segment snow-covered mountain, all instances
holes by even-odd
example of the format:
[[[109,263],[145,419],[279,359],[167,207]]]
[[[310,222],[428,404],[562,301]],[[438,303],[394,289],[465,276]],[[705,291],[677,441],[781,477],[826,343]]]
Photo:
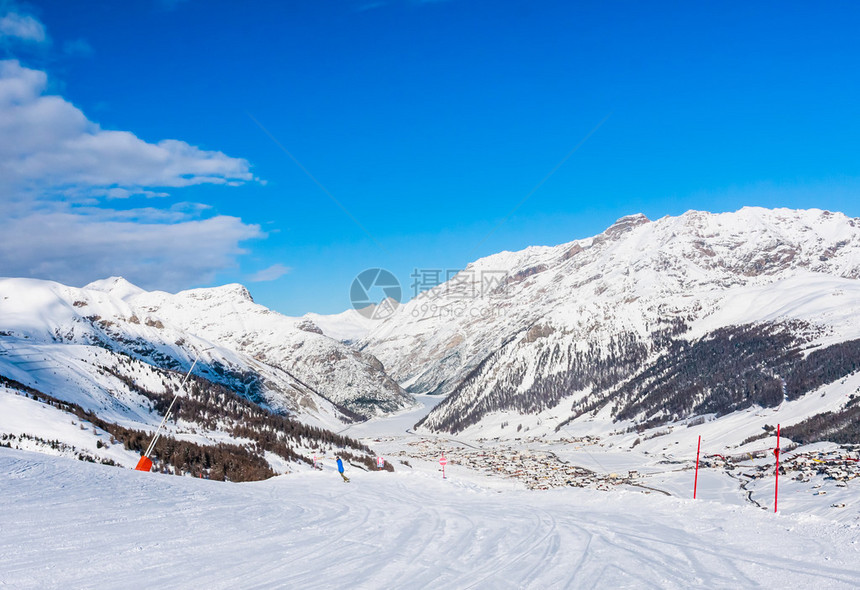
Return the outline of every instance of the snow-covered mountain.
[[[126,441],[141,438],[132,431],[153,431],[183,377],[199,354],[192,381],[176,411],[177,425],[169,425],[171,435],[204,445],[256,441],[256,453],[272,447],[292,461],[300,457],[276,441],[292,436],[288,447],[306,458],[327,444],[350,445],[326,430],[341,430],[346,423],[412,406],[415,401],[385,374],[378,360],[327,337],[307,319],[285,317],[254,303],[241,285],[186,291],[175,295],[144,291],[118,277],[77,288],[33,279],[0,279],[0,401],[7,414],[0,422],[0,431],[87,450],[104,460],[126,463],[129,457],[106,455],[95,436],[56,437],[56,432],[66,432],[70,421],[101,429]],[[30,412],[9,396],[30,397]],[[42,403],[57,409],[44,413],[33,409]]]
[[[376,321],[360,313],[353,308],[337,314],[325,315],[309,312],[302,317],[310,321],[320,329],[324,335],[346,343],[355,343],[364,338],[376,325]]]
[[[146,292],[118,277],[95,282],[80,289],[45,281],[18,279],[0,280],[0,326],[7,349],[15,338],[29,343],[94,345],[128,354],[164,369],[187,368],[197,352],[210,347],[212,351],[202,353],[199,375],[237,387],[243,382],[247,395],[259,397],[278,408],[297,413],[332,414],[322,407],[334,403],[365,417],[410,406],[412,400],[384,372],[378,360],[323,335],[313,323],[305,319],[285,317],[253,302],[247,290],[240,285],[184,291],[174,295],[162,292]]]
[[[423,422],[426,428],[459,432],[496,415],[536,415],[543,431],[596,416],[639,424],[657,424],[700,414],[722,414],[753,405],[772,406],[798,398],[857,369],[860,329],[860,220],[828,211],[746,208],[733,213],[715,214],[694,211],[652,222],[640,214],[622,218],[600,235],[553,247],[532,247],[519,252],[504,252],[473,262],[456,277],[402,306],[364,339],[361,346],[379,358],[392,376],[409,390],[451,395]]]
[[[293,318],[282,315],[254,302],[246,288],[236,283],[215,288],[187,290],[173,295],[162,292],[129,293],[124,280],[113,280],[111,284],[97,283],[89,286],[124,296],[122,300],[147,314],[155,314],[172,325],[241,354],[259,364],[277,368],[308,389],[364,417],[377,415],[409,407],[413,400],[385,372],[380,362],[370,354],[361,352],[329,337],[309,318]]]
[[[720,417],[756,408],[772,408],[793,440],[813,441],[823,433],[834,442],[854,442],[860,434],[860,388],[854,374],[860,367],[860,220],[827,211],[747,208],[730,214],[692,212],[651,222],[640,214],[623,218],[599,235],[557,246],[504,252],[475,261],[451,280],[404,304],[388,319],[367,322],[356,313],[289,318],[257,305],[242,285],[169,293],[147,292],[115,277],[78,289],[44,281],[0,279],[0,376],[129,426],[158,423],[153,406],[177,387],[177,377],[202,353],[195,374],[278,412],[300,418],[305,424],[336,430],[358,416],[377,416],[411,406],[414,400],[400,388],[448,396],[423,420],[422,428],[477,436],[517,436],[522,427],[532,436],[547,437],[566,432],[624,433]],[[732,423],[738,444],[771,424],[757,417]],[[371,325],[375,327],[354,347],[342,343],[359,335]]]

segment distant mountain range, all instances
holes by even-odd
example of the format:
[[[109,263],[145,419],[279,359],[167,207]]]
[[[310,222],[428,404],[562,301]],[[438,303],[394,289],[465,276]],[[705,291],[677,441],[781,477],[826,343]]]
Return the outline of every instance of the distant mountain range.
[[[171,293],[145,291],[118,277],[77,288],[32,279],[0,279],[0,392],[63,408],[90,426],[136,441],[159,422],[181,376],[200,355],[183,409],[170,435],[203,444],[236,443],[281,469],[269,449],[290,448],[281,458],[300,462],[324,448],[370,452],[334,433],[349,423],[403,410],[416,404],[409,392],[447,396],[417,427],[469,437],[557,436],[567,433],[631,433],[743,416],[731,426],[736,445],[771,426],[760,410],[786,426],[785,436],[804,441],[860,442],[860,220],[828,211],[746,208],[722,215],[695,211],[650,222],[643,214],[624,217],[597,236],[560,245],[500,253],[473,262],[452,279],[402,305],[385,320],[369,320],[353,310],[332,316],[286,317],[255,303],[241,284]],[[8,395],[0,398],[12,418],[0,419],[0,434],[47,437],[53,430]],[[75,435],[65,437],[89,449],[90,456],[110,457]]]
[[[346,414],[363,418],[411,406],[413,400],[385,374],[378,360],[326,336],[310,319],[286,317],[255,303],[245,287],[235,284],[216,288],[188,290],[174,295],[163,292],[147,292],[116,276],[78,289],[51,282],[25,279],[0,279],[2,345],[11,350],[21,343],[31,346],[62,344],[96,346],[127,355],[162,369],[186,370],[197,353],[202,353],[197,373],[213,381],[224,384],[277,408],[336,425]]]
[[[519,252],[504,252],[473,262],[454,278],[402,306],[395,315],[381,322],[358,345],[381,360],[390,375],[412,392],[427,391],[448,396],[421,424],[426,430],[488,434],[482,427],[531,415],[532,433],[548,435],[561,427],[603,417],[608,428],[654,426],[705,415],[720,416],[749,407],[775,407],[801,397],[860,369],[860,220],[827,211],[745,208],[735,213],[715,214],[694,211],[652,222],[641,214],[623,218],[599,235],[553,247],[531,247]],[[844,404],[822,410],[845,411]]]
[[[415,401],[386,375],[377,359],[326,336],[307,318],[288,318],[254,303],[246,289],[238,284],[176,293],[146,292],[120,278],[110,278],[79,288],[33,279],[0,279],[0,393],[27,397],[67,413],[94,430],[102,429],[126,444],[133,438],[136,451],[143,436],[133,432],[154,430],[179,386],[180,377],[189,370],[198,354],[200,359],[175,415],[178,421],[165,440],[183,436],[204,445],[223,443],[245,445],[256,440],[252,456],[271,451],[285,459],[311,461],[316,449],[362,447],[332,434],[345,424],[409,407]],[[0,403],[10,403],[5,421],[0,417],[0,433],[14,431],[21,436],[89,449],[87,456],[127,462],[128,456],[106,455],[93,436],[82,441],[76,432],[62,440],[34,414],[19,407],[22,402],[3,397]],[[244,466],[241,478],[267,471]],[[69,424],[55,415],[50,424]],[[32,421],[31,429],[19,427]]]

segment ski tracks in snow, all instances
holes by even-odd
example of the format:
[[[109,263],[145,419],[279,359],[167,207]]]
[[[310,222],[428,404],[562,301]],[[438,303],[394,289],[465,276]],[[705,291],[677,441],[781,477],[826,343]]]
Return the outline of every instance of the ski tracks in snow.
[[[0,515],[0,584],[18,588],[91,588],[100,587],[445,589],[584,588],[721,588],[799,586],[854,589],[860,576],[857,554],[857,528],[817,520],[779,518],[758,510],[628,492],[604,493],[570,489],[550,492],[494,491],[418,474],[356,473],[349,485],[331,473],[300,474],[249,484],[230,484],[143,473],[0,449],[0,496],[5,504]]]

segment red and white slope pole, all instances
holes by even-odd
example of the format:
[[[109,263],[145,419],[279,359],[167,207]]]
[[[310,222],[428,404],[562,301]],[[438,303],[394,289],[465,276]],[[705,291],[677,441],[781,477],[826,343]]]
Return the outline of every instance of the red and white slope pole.
[[[701,442],[701,435],[699,435],[698,440],[696,463],[694,482],[694,491],[693,498],[696,499],[697,485],[698,470],[699,466],[699,461]]]
[[[775,479],[775,493],[774,512],[777,513],[778,501],[778,484],[779,466],[780,446],[779,442],[780,434],[780,426],[778,423],[777,430],[777,437],[776,448],[774,449],[774,453],[776,458]]]
[[[153,465],[152,461],[149,457],[160,435],[161,430],[166,423],[169,417],[175,402],[190,376],[199,359],[200,353],[199,351],[189,370],[181,383],[179,388],[167,410],[152,439],[146,450],[142,455],[135,469],[142,471],[150,471]]]

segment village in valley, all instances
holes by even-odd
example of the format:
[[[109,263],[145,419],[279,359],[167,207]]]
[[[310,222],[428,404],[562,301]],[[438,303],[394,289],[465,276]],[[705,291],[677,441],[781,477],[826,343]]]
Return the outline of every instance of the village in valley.
[[[568,487],[588,488],[607,491],[614,488],[636,489],[645,493],[671,494],[650,481],[654,476],[667,473],[688,472],[692,487],[695,456],[686,461],[671,457],[656,458],[650,468],[611,471],[587,468],[562,459],[541,439],[510,441],[479,439],[474,444],[447,438],[421,438],[407,442],[392,454],[406,467],[410,460],[437,462],[445,455],[448,468],[463,467],[494,477],[514,480],[530,490],[545,490]],[[810,483],[810,493],[817,496],[826,495],[825,482],[840,488],[848,487],[850,481],[860,477],[858,449],[849,445],[835,446],[823,449],[814,446],[809,450],[792,446],[782,449],[779,471],[781,477],[803,484]],[[722,472],[738,482],[738,487],[751,503],[764,507],[753,499],[747,487],[750,483],[773,477],[775,466],[773,450],[725,456],[716,454],[701,456],[699,469]],[[602,447],[599,437],[586,436],[553,441],[553,450],[566,447],[579,450]]]

